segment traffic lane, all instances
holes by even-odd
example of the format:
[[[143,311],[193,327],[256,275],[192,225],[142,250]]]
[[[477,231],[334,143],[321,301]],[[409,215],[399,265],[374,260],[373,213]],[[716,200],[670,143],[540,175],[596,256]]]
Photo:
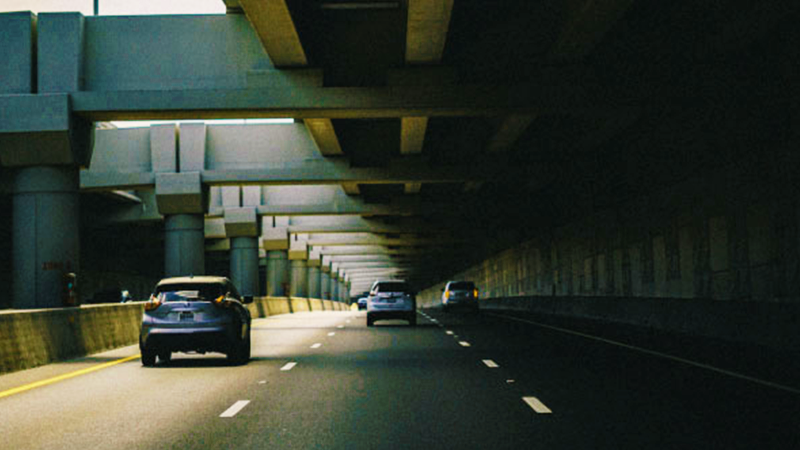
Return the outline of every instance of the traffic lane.
[[[223,355],[211,354],[204,357],[189,356],[155,368],[144,368],[137,360],[0,399],[0,434],[8,448],[77,448],[96,447],[100,442],[104,448],[163,448],[166,443],[176,441],[217,417],[251,385],[264,380],[267,375],[278,372],[285,359],[303,351],[302,339],[298,339],[297,332],[280,325],[282,318],[267,319],[275,322],[277,330],[265,330],[259,335],[258,328],[262,321],[254,321],[254,361],[245,366],[231,367],[226,364]],[[304,339],[322,333],[345,319],[332,313],[323,317],[307,317],[307,323],[317,321],[317,327],[300,330]],[[286,354],[271,354],[275,350],[264,342],[269,341],[286,350]],[[269,353],[259,353],[262,348],[269,348]]]
[[[542,442],[562,447],[595,448],[640,448],[645,447],[695,448],[699,445],[709,448],[786,448],[799,444],[800,397],[793,393],[646,353],[533,325],[486,315],[453,315],[435,311],[425,311],[459,339],[470,342],[471,348],[496,361],[521,392],[536,391],[553,412],[564,420],[555,422]]]
[[[361,319],[327,337],[313,353],[295,358],[296,366],[252,390],[249,405],[227,421],[210,422],[202,432],[176,443],[181,447],[193,447],[198,440],[217,448],[526,448],[534,444],[537,430],[552,418],[534,413],[506,383],[472,354],[443,334],[438,326],[421,318],[417,328],[388,322],[367,329],[365,315],[361,313]]]

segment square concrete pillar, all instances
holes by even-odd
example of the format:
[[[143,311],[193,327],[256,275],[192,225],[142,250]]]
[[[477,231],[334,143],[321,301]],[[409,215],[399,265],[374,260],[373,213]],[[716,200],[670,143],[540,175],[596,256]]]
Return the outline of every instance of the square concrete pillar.
[[[288,228],[265,228],[262,230],[261,245],[264,250],[289,250],[289,233]]]
[[[201,214],[205,212],[206,197],[199,172],[193,172],[191,173],[162,173],[156,174],[156,181],[155,185],[156,197],[159,213],[163,215],[186,214]]]
[[[225,230],[228,237],[255,237],[259,235],[257,215],[256,208],[226,208],[224,214]]]
[[[290,240],[289,257],[290,260],[308,260],[308,244],[306,241],[298,240]]]

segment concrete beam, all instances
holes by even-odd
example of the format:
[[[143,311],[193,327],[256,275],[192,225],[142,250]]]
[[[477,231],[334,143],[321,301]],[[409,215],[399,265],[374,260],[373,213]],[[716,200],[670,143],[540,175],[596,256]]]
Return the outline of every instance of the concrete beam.
[[[284,67],[303,66],[307,65],[307,58],[301,43],[288,6],[286,0],[240,0],[239,3],[256,32],[263,47],[276,67]]]
[[[587,90],[586,83],[573,81],[569,83],[563,82],[530,83],[506,85],[406,86],[378,87],[310,87],[292,90],[282,89],[217,89],[130,91],[95,91],[75,92],[70,95],[74,112],[92,121],[251,118],[340,118],[344,119],[375,118],[479,116],[495,116],[499,114],[526,114],[578,112],[599,114],[643,104],[652,98],[652,90],[645,91],[647,83],[639,83],[636,90],[626,87]],[[692,99],[697,93],[691,92]]]
[[[490,139],[486,149],[490,152],[498,152],[507,150],[515,143],[528,127],[535,119],[536,115],[511,115],[502,118],[494,134]]]
[[[428,117],[403,117],[401,120],[401,140],[400,151],[401,155],[409,155],[422,153],[424,140],[428,122]]]
[[[454,0],[408,0],[408,11],[406,37],[406,52],[405,59],[408,64],[437,64],[441,59],[449,27],[450,18]]]
[[[329,233],[325,234],[313,234],[309,236],[308,241],[309,245],[316,247],[324,247],[354,245],[382,245],[395,247],[408,246],[439,245],[451,243],[468,242],[469,239],[456,236],[440,236],[432,238],[403,237],[397,238],[388,238],[368,233]]]
[[[330,119],[326,118],[311,118],[303,120],[308,130],[321,154],[325,156],[333,156],[344,155]]]
[[[590,53],[617,21],[627,10],[634,0],[607,0],[603,1],[587,0],[573,0],[564,3],[567,5],[568,15],[562,27],[560,35],[557,41],[550,51],[550,57],[559,60],[577,60]]]

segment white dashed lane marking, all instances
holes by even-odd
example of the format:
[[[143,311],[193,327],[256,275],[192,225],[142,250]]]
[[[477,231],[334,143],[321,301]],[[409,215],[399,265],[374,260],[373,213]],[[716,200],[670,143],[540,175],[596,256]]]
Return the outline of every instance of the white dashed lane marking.
[[[315,349],[319,348],[323,345],[320,343],[316,343],[312,345],[311,344],[310,348]]]
[[[453,331],[447,330],[446,333],[448,335],[453,335],[454,333]]]
[[[535,397],[522,397],[523,401],[529,405],[534,411],[540,414],[551,414],[552,412],[548,407],[543,404],[540,400]]]
[[[258,384],[262,384],[262,385],[267,383],[266,380],[262,380],[258,382],[260,383]]]
[[[333,336],[337,333],[333,332],[331,332],[327,334],[329,335],[327,336]]]
[[[495,361],[489,359],[482,360],[482,361],[487,367],[492,368],[497,368],[500,366],[494,362]]]
[[[218,417],[224,418],[228,418],[233,417],[245,407],[245,406],[251,402],[248,400],[240,400],[235,403]]]
[[[280,370],[283,371],[288,371],[293,369],[297,364],[296,362],[290,362],[283,366]]]
[[[471,346],[469,342],[465,341],[459,341],[459,345],[463,346],[464,347],[469,347]]]
[[[344,327],[344,325],[338,325],[337,328],[339,329],[343,329]]]

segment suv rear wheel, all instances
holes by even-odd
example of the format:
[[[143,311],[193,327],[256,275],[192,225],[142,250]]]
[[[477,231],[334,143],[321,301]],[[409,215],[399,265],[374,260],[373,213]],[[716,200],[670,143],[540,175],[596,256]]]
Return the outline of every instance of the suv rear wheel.
[[[247,337],[243,340],[226,355],[228,361],[232,364],[241,365],[245,364],[249,361],[250,357],[251,349],[251,342],[250,337],[248,332]]]
[[[141,350],[141,359],[143,366],[147,367],[151,367],[155,366],[156,358],[156,352],[146,348]]]

